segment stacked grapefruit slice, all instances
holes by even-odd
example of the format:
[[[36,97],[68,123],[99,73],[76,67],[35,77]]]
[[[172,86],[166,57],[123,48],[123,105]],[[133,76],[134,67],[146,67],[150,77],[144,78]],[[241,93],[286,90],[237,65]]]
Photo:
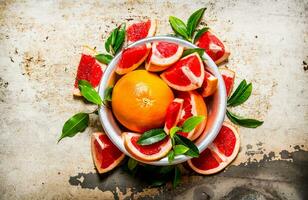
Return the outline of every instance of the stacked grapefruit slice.
[[[95,166],[99,173],[104,173],[109,171],[113,169],[123,160],[125,156],[109,139],[104,133],[96,132],[92,134],[91,139],[91,146],[92,156]]]
[[[137,159],[141,161],[153,161],[158,160],[166,156],[169,151],[171,150],[172,146],[170,138],[166,138],[163,140],[159,142],[152,144],[143,146],[138,144],[137,142],[140,136],[140,134],[136,133],[124,132],[122,135],[124,142],[125,147],[127,151]]]
[[[103,72],[106,68],[106,65],[100,63],[94,58],[97,53],[95,50],[87,46],[83,46],[83,53],[81,54],[81,58],[78,66],[77,73],[75,81],[73,94],[76,96],[81,96],[80,89],[79,91],[78,85],[78,81],[81,80],[86,80],[95,88],[97,88],[101,79]]]
[[[202,152],[198,158],[193,158],[187,162],[191,168],[198,173],[206,175],[213,174],[218,172],[222,170],[227,166],[234,160],[238,153],[240,148],[240,140],[237,129],[230,123],[224,122],[222,127],[219,133],[215,139],[212,144],[210,144],[208,148]]]
[[[196,42],[196,45],[204,49],[207,54],[211,57],[216,64],[219,64],[227,60],[230,54],[230,52],[227,47],[223,43],[211,30],[204,32]]]
[[[154,36],[156,31],[157,21],[155,20],[145,20],[147,21],[143,21],[131,24],[132,25],[129,25],[126,31],[127,36],[127,40],[130,44],[130,42],[134,42],[144,38]]]

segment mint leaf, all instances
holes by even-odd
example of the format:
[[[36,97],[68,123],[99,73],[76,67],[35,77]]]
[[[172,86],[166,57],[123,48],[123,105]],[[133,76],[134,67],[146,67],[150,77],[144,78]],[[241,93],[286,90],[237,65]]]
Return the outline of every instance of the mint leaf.
[[[182,130],[182,128],[175,126],[176,127],[172,127],[169,132],[170,137],[173,138],[175,133],[181,130]]]
[[[184,57],[190,54],[197,52],[200,56],[202,58],[204,54],[204,49],[200,48],[195,48],[191,49],[188,49],[184,50],[183,55],[182,53],[182,57]]]
[[[250,82],[249,84],[244,86],[240,84],[238,88],[239,88],[239,91],[236,93],[237,90],[235,92],[228,101],[227,104],[229,106],[237,106],[245,102],[250,96],[252,92],[252,85]]]
[[[203,121],[204,121],[205,117],[203,116],[193,116],[185,120],[185,122],[183,124],[182,128],[182,132],[183,132],[187,133],[191,131],[198,125]]]
[[[151,130],[144,132],[139,138],[137,142],[140,145],[149,145],[158,142],[162,140],[167,136],[163,129],[151,129]]]
[[[88,81],[84,80],[79,80],[78,82],[78,86],[80,90],[83,97],[90,102],[94,103],[95,104],[100,105],[102,104],[102,100],[98,93],[92,86]]]
[[[182,136],[178,134],[174,134],[176,135],[174,137],[177,144],[181,144],[189,148],[189,150],[184,154],[192,157],[199,157],[199,151],[198,149],[193,142],[185,137]]]
[[[175,156],[175,154],[173,150],[170,150],[168,154],[168,162],[170,163],[174,160]]]
[[[188,35],[187,33],[187,29],[185,23],[176,17],[172,16],[169,17],[169,22],[171,25],[171,26],[175,33],[176,33],[184,38],[184,39],[189,40],[190,40]]]
[[[199,38],[203,35],[203,33],[207,32],[209,29],[209,27],[205,27],[201,29],[197,31],[197,32],[194,37],[193,42],[194,43],[196,43]]]
[[[174,172],[174,176],[172,186],[173,184],[173,188],[177,187],[181,180],[181,173],[178,167],[176,165]]]
[[[189,37],[192,37],[193,34],[203,15],[205,10],[206,10],[206,8],[202,8],[198,10],[193,13],[189,18],[187,22],[187,33]]]
[[[138,161],[135,160],[131,158],[129,158],[128,163],[128,169],[131,171],[133,171],[136,167],[138,165]]]
[[[78,113],[73,116],[66,121],[62,129],[62,133],[58,141],[59,143],[63,138],[67,137],[71,137],[75,136],[78,132],[82,132],[88,127],[89,121],[89,114],[87,113]]]
[[[113,58],[114,57],[108,54],[97,54],[96,56],[95,54],[95,59],[99,61],[101,63],[106,64],[108,65]]]
[[[244,118],[233,113],[228,110],[227,110],[226,114],[229,119],[230,119],[232,123],[245,127],[250,128],[255,128],[263,124],[263,121],[261,121],[254,119]]]
[[[189,148],[183,145],[175,145],[173,148],[175,156],[176,155],[181,155],[185,153],[189,150]]]

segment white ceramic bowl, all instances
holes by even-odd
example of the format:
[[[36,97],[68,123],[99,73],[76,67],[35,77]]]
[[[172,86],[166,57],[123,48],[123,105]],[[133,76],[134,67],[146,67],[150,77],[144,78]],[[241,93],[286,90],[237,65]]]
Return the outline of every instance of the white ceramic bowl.
[[[204,61],[207,64],[206,69],[211,72],[214,76],[218,78],[218,89],[206,102],[208,110],[208,119],[206,127],[203,133],[195,142],[195,143],[201,153],[213,140],[214,140],[218,133],[221,127],[224,120],[226,108],[226,101],[227,99],[225,86],[221,75],[216,65],[210,57],[205,53],[203,57]],[[99,115],[101,123],[106,133],[113,143],[124,153],[128,156],[132,157],[125,149],[123,141],[121,137],[122,132],[114,117],[110,108],[101,107],[99,111]],[[121,55],[119,52],[110,63],[107,68],[100,83],[99,89],[99,93],[102,98],[104,95],[104,90],[109,86],[114,84],[118,77],[119,76],[115,73],[115,69]],[[187,48],[197,48],[197,46],[191,43],[181,39],[173,37],[167,36],[157,36],[153,37],[147,38],[138,41],[128,46],[129,47],[140,45],[145,43],[149,43],[157,41],[167,41],[179,44]],[[175,157],[174,161],[170,164],[176,164],[184,162],[190,159],[191,157],[183,155],[180,155]],[[151,162],[143,162],[152,165],[170,165],[166,157],[160,160]]]

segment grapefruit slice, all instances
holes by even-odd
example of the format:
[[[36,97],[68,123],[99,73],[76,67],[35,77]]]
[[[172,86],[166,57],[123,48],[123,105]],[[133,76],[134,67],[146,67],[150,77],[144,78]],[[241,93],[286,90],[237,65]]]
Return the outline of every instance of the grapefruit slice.
[[[157,70],[161,71],[164,70],[171,65],[178,61],[182,55],[184,48],[181,46],[177,44],[170,42],[160,41],[162,42],[154,42],[152,45],[152,49],[149,58],[146,63],[146,69],[150,71],[153,70],[157,71]],[[154,67],[156,69],[151,69]],[[160,68],[157,67],[160,66]],[[152,67],[150,66],[153,65]]]
[[[240,145],[240,140],[237,129],[230,123],[224,122],[222,127],[219,133],[215,139],[212,144],[210,144],[208,148],[202,152],[198,158],[194,158],[188,161],[189,166],[196,172],[202,174],[207,175],[216,173],[222,170],[230,164],[234,160],[237,155],[239,151]]]
[[[212,95],[216,91],[218,83],[218,79],[210,73],[206,71],[205,72],[205,76],[203,84],[201,88],[201,91],[200,92],[203,97],[207,97]]]
[[[205,127],[207,119],[207,110],[206,105],[202,96],[195,91],[190,91],[188,92],[178,92],[177,94],[177,98],[179,98],[184,99],[183,106],[180,119],[178,123],[178,126],[182,126],[185,120],[192,116],[205,116],[205,118],[203,122],[198,125],[195,129],[188,133],[181,132],[177,133],[193,141],[199,137],[203,131]]]
[[[127,35],[127,38],[128,42],[134,42],[144,38],[154,36],[156,31],[157,21],[155,20],[149,20],[145,21],[139,22],[129,25],[126,31]]]
[[[81,57],[77,71],[77,75],[76,75],[73,93],[73,95],[77,96],[81,96],[80,89],[79,91],[78,85],[78,81],[81,80],[86,80],[95,88],[97,88],[100,82],[103,72],[106,68],[106,65],[103,64],[98,62],[95,58],[95,56],[97,53],[95,50],[87,46],[83,46],[83,52],[81,55]]]
[[[176,90],[183,91],[188,91],[196,89],[202,86],[202,85],[204,78],[204,66],[202,61],[198,53],[195,52],[181,59],[171,66],[164,72],[161,74],[161,78],[171,87]]]
[[[169,130],[174,126],[176,126],[180,119],[181,115],[182,108],[184,100],[183,99],[175,98],[169,105],[166,112],[166,116],[164,129],[167,134],[169,134]]]
[[[147,57],[149,53],[151,48],[151,44],[147,43],[148,44],[145,44],[129,48],[128,48],[123,51],[119,61],[117,67],[115,71],[120,75],[122,75],[134,70],[135,69],[141,65]]]
[[[140,134],[128,132],[125,132],[121,135],[124,139],[124,145],[127,151],[133,156],[137,159],[141,161],[153,161],[158,160],[162,158],[167,155],[167,153],[171,150],[172,146],[171,141],[169,137],[167,137],[163,140],[153,144],[141,146],[142,145],[137,144],[137,142],[140,136]]]
[[[229,97],[232,91],[234,83],[235,76],[235,72],[225,67],[221,67],[223,68],[219,68],[219,70],[223,78],[225,85],[228,98]]]
[[[213,60],[216,64],[219,64],[228,59],[230,52],[228,49],[222,42],[214,33],[210,31],[205,31],[196,42],[196,45],[200,47],[201,48],[205,49],[205,51]]]
[[[97,132],[92,134],[91,139],[91,145],[92,157],[95,165],[99,173],[104,173],[109,171],[113,169],[123,160],[125,156],[109,139],[104,133]]]

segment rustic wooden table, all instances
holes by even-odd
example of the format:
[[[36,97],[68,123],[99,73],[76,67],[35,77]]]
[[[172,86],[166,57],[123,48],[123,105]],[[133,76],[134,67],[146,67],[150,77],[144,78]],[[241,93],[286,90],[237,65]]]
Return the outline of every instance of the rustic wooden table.
[[[0,122],[0,199],[136,199],[140,198],[173,199],[307,199],[308,177],[308,46],[308,0],[288,0],[246,1],[242,0],[216,1],[94,1],[90,4],[80,1],[4,1],[0,2]],[[249,101],[233,111],[266,121],[261,127],[256,129],[240,128],[241,142],[241,150],[233,165],[220,174],[205,177],[194,174],[185,175],[182,185],[175,190],[168,186],[159,188],[150,188],[141,180],[136,180],[120,169],[101,177],[97,175],[91,159],[89,136],[94,130],[102,130],[97,118],[92,119],[91,127],[83,133],[71,139],[65,139],[59,145],[56,142],[63,124],[66,119],[78,111],[91,110],[90,106],[72,97],[71,93],[82,45],[87,44],[102,50],[104,41],[108,33],[119,23],[151,17],[159,20],[158,35],[172,33],[167,18],[173,14],[185,20],[194,10],[204,6],[208,8],[203,19],[226,43],[230,47],[232,54],[227,65],[237,72],[237,83],[244,78],[253,82],[253,93]]]

